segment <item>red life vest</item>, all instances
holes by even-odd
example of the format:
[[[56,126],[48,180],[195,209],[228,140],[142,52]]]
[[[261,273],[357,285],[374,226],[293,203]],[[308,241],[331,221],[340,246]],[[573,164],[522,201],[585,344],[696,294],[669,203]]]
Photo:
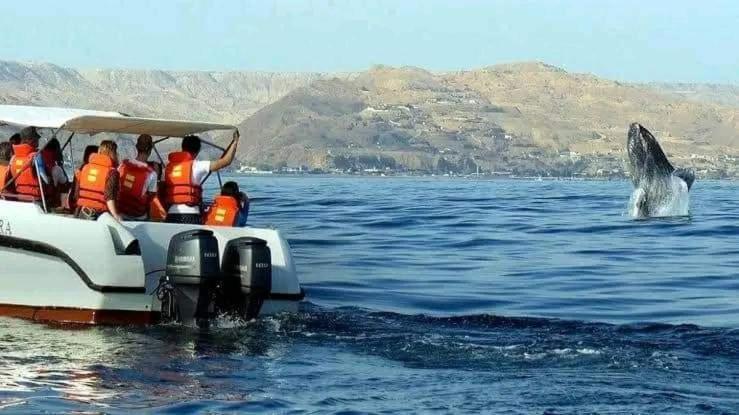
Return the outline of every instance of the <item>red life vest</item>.
[[[9,178],[9,175],[10,169],[8,165],[0,165],[0,191],[5,191],[7,190],[3,190]]]
[[[113,162],[110,157],[95,153],[90,156],[89,161],[81,170],[78,183],[79,189],[79,194],[76,203],[78,207],[86,207],[100,213],[108,211],[105,195],[105,189],[107,180],[109,176],[114,169]]]
[[[169,162],[165,170],[165,185],[163,202],[168,207],[175,204],[181,204],[200,207],[202,203],[202,189],[200,183],[193,183],[192,174],[194,159],[190,153],[186,152],[175,152],[169,154],[168,159]]]
[[[15,179],[16,194],[30,196],[36,198],[41,198],[41,191],[35,167],[32,164],[37,152],[31,145],[27,144],[13,145],[13,156],[10,163],[11,174]]]
[[[240,209],[240,204],[233,196],[216,196],[206,215],[204,222],[205,225],[216,226],[234,226],[236,225]]]
[[[141,217],[147,215],[149,206],[149,196],[145,188],[149,176],[155,172],[146,165],[143,166],[125,159],[118,170],[120,175],[120,185],[116,205],[122,214],[133,217]]]

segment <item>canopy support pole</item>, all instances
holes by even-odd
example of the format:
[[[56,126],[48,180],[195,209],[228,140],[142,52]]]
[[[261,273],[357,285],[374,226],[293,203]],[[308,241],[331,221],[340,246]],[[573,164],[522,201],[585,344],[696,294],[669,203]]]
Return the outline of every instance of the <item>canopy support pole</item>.
[[[45,213],[48,213],[47,204],[45,199],[44,188],[44,183],[41,176],[40,171],[39,172],[37,168],[36,174],[39,186],[40,195],[41,195],[42,206]],[[34,163],[33,158],[32,158],[30,163]],[[52,178],[49,179],[53,180]]]
[[[164,165],[164,160],[157,148],[156,145],[157,144],[164,141],[169,139],[170,137],[168,136],[161,139],[153,141],[153,147],[154,151],[158,158],[161,164],[163,170],[165,166]]]
[[[74,136],[75,136],[75,132],[72,132],[65,142],[60,151],[61,155],[62,153],[62,156],[65,149],[69,144],[70,152],[70,161],[73,171],[75,166],[74,161],[74,157],[72,141],[71,141]],[[69,178],[66,171],[63,166],[63,161],[62,164],[62,170],[67,180],[67,182],[69,182]]]
[[[61,152],[62,152],[66,149],[67,145],[68,145],[71,143],[71,139],[74,137],[75,133],[73,131],[70,136],[67,139],[64,144],[61,148]]]

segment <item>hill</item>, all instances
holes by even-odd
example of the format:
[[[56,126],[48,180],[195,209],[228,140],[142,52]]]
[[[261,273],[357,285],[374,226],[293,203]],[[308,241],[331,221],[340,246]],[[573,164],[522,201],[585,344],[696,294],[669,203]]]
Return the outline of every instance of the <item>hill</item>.
[[[0,60],[0,104],[14,104],[48,106],[64,106],[89,109],[111,110],[139,116],[194,119],[232,123],[238,123],[264,106],[275,101],[296,88],[321,77],[318,73],[221,72],[138,70],[118,70],[102,69],[86,70],[66,68],[46,63],[23,63]],[[81,152],[87,144],[101,140],[99,136],[93,139],[79,137],[74,147],[77,152]],[[133,140],[122,140],[122,151],[125,156],[134,154]],[[0,134],[8,135],[11,129],[0,127]],[[165,150],[173,143],[167,142]]]
[[[222,72],[139,70],[120,70],[100,69],[86,70],[66,68],[46,63],[24,63],[0,61],[0,103],[11,103],[53,106],[72,106],[84,108],[113,110],[134,115],[200,119],[234,123],[240,122],[260,108],[275,101],[296,88],[323,76],[317,73]]]
[[[625,135],[629,122],[640,121],[654,132],[676,165],[698,168],[700,176],[739,177],[739,166],[735,161],[739,154],[739,93],[736,87],[703,85],[629,84],[573,73],[538,62],[498,65],[475,70],[440,73],[417,68],[376,66],[364,72],[348,74],[118,70],[84,70],[65,68],[50,64],[29,64],[0,61],[0,103],[69,106],[120,111],[132,114],[240,123],[244,143],[238,156],[246,164],[277,168],[287,166],[325,169],[471,173],[477,170],[502,174],[569,176],[623,176]]]
[[[708,84],[686,83],[652,83],[642,85],[664,93],[670,94],[683,99],[701,102],[713,103],[731,107],[739,107],[739,85],[723,84]]]
[[[483,171],[505,172],[522,175],[593,176],[623,175],[623,156],[626,131],[630,122],[637,121],[646,125],[656,134],[676,164],[696,167],[704,173],[717,176],[736,175],[737,169],[732,160],[739,152],[739,108],[689,100],[652,88],[601,79],[591,75],[573,74],[545,64],[535,62],[495,66],[478,70],[449,73],[433,73],[417,68],[376,67],[349,79],[325,79],[297,89],[254,114],[240,125],[250,139],[241,156],[248,162],[330,168],[417,170],[432,172],[474,172],[479,166]]]

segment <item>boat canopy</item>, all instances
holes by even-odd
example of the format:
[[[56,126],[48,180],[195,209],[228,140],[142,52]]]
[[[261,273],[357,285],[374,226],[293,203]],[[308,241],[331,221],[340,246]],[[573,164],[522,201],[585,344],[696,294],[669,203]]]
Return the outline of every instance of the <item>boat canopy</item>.
[[[121,113],[67,108],[45,107],[12,105],[0,105],[0,125],[11,125],[20,127],[31,126],[42,128],[59,129],[75,133],[94,135],[102,132],[128,134],[148,134],[153,136],[178,137],[210,131],[237,129],[234,125],[192,121],[133,117]]]

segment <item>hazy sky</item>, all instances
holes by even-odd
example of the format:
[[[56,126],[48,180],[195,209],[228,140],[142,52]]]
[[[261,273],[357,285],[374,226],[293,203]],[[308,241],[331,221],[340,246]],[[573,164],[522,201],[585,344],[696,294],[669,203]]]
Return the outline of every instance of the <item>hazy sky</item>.
[[[0,0],[0,59],[45,61],[68,66],[97,67],[226,70],[311,71],[337,71],[362,70],[374,64],[413,65],[438,70],[473,68],[509,61],[540,60],[572,71],[593,73],[609,78],[636,81],[694,81],[739,83],[739,0],[667,1],[640,0],[522,1],[423,0],[371,1],[232,1],[158,0],[90,1],[76,0],[32,1]]]

